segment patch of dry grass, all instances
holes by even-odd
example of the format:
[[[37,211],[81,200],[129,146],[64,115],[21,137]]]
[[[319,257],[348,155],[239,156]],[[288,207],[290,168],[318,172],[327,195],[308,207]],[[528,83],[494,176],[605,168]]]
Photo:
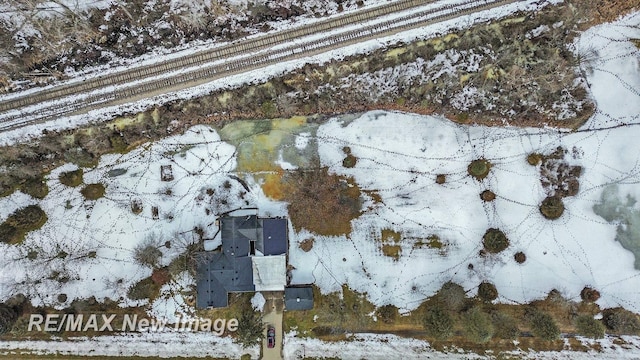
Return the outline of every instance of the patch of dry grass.
[[[400,245],[384,244],[382,244],[381,249],[384,255],[392,258],[397,261],[400,257],[402,249]]]
[[[381,241],[384,243],[399,243],[401,239],[401,233],[395,231],[390,229],[382,229],[381,232]]]
[[[526,318],[526,314],[535,311],[549,314],[562,333],[576,334],[575,319],[579,316],[592,316],[600,312],[599,307],[594,303],[575,302],[562,298],[557,291],[553,291],[545,299],[522,305],[484,303],[476,298],[469,298],[461,287],[453,283],[447,283],[437,294],[427,299],[417,308],[404,316],[398,315],[386,322],[379,318],[377,322],[367,315],[373,312],[379,313],[383,307],[377,309],[366,300],[366,294],[359,294],[344,286],[342,299],[335,293],[322,295],[318,288],[314,287],[314,309],[306,311],[293,311],[285,312],[286,331],[295,329],[303,336],[317,337],[329,341],[344,340],[344,331],[352,331],[382,333],[392,333],[400,336],[428,340],[434,349],[447,351],[453,348],[459,348],[479,354],[491,353],[498,354],[502,352],[528,348],[538,351],[556,351],[564,349],[564,342],[560,340],[550,341],[531,336],[532,331],[529,322],[519,320]],[[445,340],[437,340],[427,335],[422,320],[431,308],[444,308],[453,319],[453,336]],[[467,311],[473,308],[490,316],[495,330],[494,337],[483,343],[465,336],[466,323],[464,317]],[[573,351],[586,351],[592,348],[571,337],[568,342]],[[519,344],[514,346],[513,339],[518,340]]]
[[[380,238],[381,242],[381,250],[384,255],[392,258],[397,261],[400,257],[402,251],[402,247],[399,244],[401,240],[401,233],[395,231],[390,229],[382,229]]]
[[[296,230],[306,229],[316,234],[332,236],[347,235],[351,233],[351,221],[361,215],[361,192],[352,178],[347,178],[332,174],[325,168],[311,170],[298,170],[287,174],[283,179],[287,190],[284,197],[289,204],[288,208],[291,221]]]
[[[297,330],[300,336],[317,337],[328,341],[343,340],[346,331],[363,331],[374,328],[377,324],[369,314],[375,311],[375,306],[366,299],[366,294],[357,293],[344,284],[342,290],[342,296],[338,293],[322,294],[318,288],[313,285],[314,299],[314,309],[302,311],[284,311],[284,331]]]

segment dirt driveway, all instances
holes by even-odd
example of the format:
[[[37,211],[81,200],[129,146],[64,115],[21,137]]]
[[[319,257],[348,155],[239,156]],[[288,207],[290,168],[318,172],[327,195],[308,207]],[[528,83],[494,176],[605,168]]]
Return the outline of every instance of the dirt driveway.
[[[263,292],[266,302],[265,301],[263,321],[265,325],[264,335],[262,343],[262,359],[267,360],[282,360],[283,320],[284,296],[284,292]],[[268,348],[266,337],[266,330],[269,325],[273,326],[275,328],[276,338],[276,343],[274,348]]]

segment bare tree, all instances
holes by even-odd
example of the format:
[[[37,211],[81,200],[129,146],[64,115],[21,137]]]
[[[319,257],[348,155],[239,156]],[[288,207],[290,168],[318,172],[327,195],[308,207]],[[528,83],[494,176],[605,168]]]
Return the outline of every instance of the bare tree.
[[[134,260],[141,265],[150,267],[151,268],[155,268],[159,265],[162,254],[160,247],[164,245],[161,239],[155,234],[151,234],[146,237],[144,241],[137,245],[134,250]]]

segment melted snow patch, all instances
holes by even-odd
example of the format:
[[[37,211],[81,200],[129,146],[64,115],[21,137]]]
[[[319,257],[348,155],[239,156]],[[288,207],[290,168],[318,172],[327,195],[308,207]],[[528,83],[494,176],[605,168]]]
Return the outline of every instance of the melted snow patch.
[[[299,150],[305,150],[308,145],[311,138],[311,133],[307,132],[305,132],[297,135],[295,139],[295,147]]]

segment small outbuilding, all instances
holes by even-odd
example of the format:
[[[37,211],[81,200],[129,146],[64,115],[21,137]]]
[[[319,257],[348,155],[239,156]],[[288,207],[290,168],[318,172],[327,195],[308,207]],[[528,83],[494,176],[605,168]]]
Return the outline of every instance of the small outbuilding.
[[[313,308],[313,288],[309,286],[303,287],[285,287],[285,309],[290,311],[291,310],[309,310]]]

